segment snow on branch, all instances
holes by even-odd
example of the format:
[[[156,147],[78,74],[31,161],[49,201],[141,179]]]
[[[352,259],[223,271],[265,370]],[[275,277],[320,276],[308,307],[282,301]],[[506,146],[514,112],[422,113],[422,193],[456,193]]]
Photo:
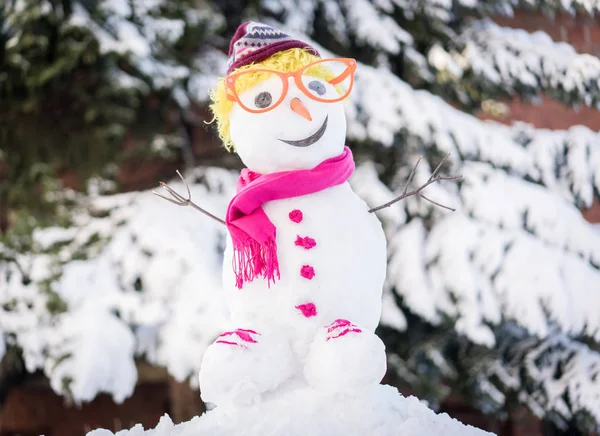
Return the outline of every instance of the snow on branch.
[[[503,320],[509,320],[526,329],[530,334],[544,337],[549,334],[549,325],[554,324],[565,334],[586,335],[600,341],[600,318],[596,315],[600,303],[600,233],[585,221],[577,209],[557,193],[485,163],[466,162],[462,169],[467,176],[457,193],[447,192],[459,211],[451,215],[439,214],[439,219],[427,225],[421,217],[428,214],[410,202],[405,204],[412,219],[405,225],[389,235],[390,258],[386,287],[395,289],[412,312],[435,324],[446,318],[455,319],[455,329],[474,342],[489,346],[495,343],[494,335],[487,325],[498,325]],[[440,185],[432,185],[439,189],[437,196],[444,191]]]
[[[365,0],[342,0],[338,1],[314,0],[299,2],[291,0],[286,0],[278,2],[266,2],[267,10],[276,15],[284,15],[278,27],[283,27],[292,32],[297,32],[310,35],[313,30],[315,16],[323,10],[328,29],[339,43],[349,47],[349,41],[353,40],[379,51],[390,54],[398,54],[403,46],[411,46],[413,42],[412,35],[401,27],[393,17],[394,8],[391,2],[382,1],[376,2]]]
[[[217,221],[199,219],[196,213],[168,206],[149,191],[109,196],[93,196],[86,200],[93,213],[82,212],[73,217],[76,225],[72,227],[38,229],[33,236],[36,252],[20,254],[18,261],[32,281],[25,284],[14,262],[0,262],[0,329],[22,349],[26,367],[30,373],[42,368],[56,392],[71,397],[75,402],[90,401],[98,392],[107,392],[120,402],[132,392],[137,378],[134,361],[137,356],[143,356],[151,363],[166,367],[172,376],[182,382],[198,372],[203,352],[227,320],[221,296],[221,270],[225,231]],[[234,190],[236,177],[232,172],[216,168],[200,169],[189,175],[191,195],[212,210],[226,210],[227,202]],[[180,181],[170,185],[179,192],[187,190]]]
[[[575,207],[556,193],[485,163],[466,162],[462,168],[466,177],[457,194],[447,192],[458,210],[453,215],[441,214],[434,223],[424,224],[427,213],[409,202],[405,204],[412,219],[389,237],[390,257],[386,287],[395,289],[412,312],[435,324],[446,318],[455,319],[455,329],[474,342],[489,346],[495,343],[494,335],[487,325],[498,325],[503,320],[509,320],[542,338],[549,334],[549,325],[553,324],[566,334],[590,336],[600,341],[600,318],[596,315],[600,303],[600,234],[583,219]]]
[[[549,333],[549,325],[554,324],[567,334],[588,336],[600,341],[600,319],[597,315],[597,309],[600,305],[600,271],[590,266],[589,261],[577,254],[551,245],[522,229],[492,225],[468,217],[460,209],[453,214],[443,216],[428,233],[422,219],[415,218],[392,237],[388,286],[393,286],[412,311],[435,323],[443,317],[455,320],[455,329],[474,342],[489,346],[495,343],[494,335],[487,325],[497,325],[504,320],[512,321],[534,335],[545,338]],[[420,241],[425,249],[411,249]],[[502,203],[502,198],[492,197],[491,201]],[[593,237],[591,228],[588,237]]]
[[[175,93],[180,92],[180,86],[185,79],[190,79],[189,92],[201,100],[206,100],[205,90],[200,91],[203,76],[214,80],[214,67],[215,59],[222,59],[210,45],[209,36],[222,24],[222,17],[207,4],[199,4],[193,9],[178,11],[181,5],[163,0],[148,2],[144,0],[121,1],[115,0],[108,0],[86,6],[85,2],[74,2],[72,14],[67,25],[84,28],[92,33],[98,44],[101,53],[115,53],[127,60],[134,71],[127,71],[117,66],[113,67],[112,75],[116,84],[124,88],[134,88],[146,93],[150,88],[161,89],[169,89]],[[175,59],[165,48],[176,43],[188,29],[199,25],[201,22],[204,26],[207,40],[195,59],[188,63]]]
[[[393,9],[392,6],[383,2],[371,2],[367,0],[345,0],[344,4],[347,20],[346,20],[348,28],[354,33],[357,41],[379,50],[393,54],[398,54],[402,45],[412,45],[413,41],[412,35],[400,27],[398,23],[392,18]],[[376,4],[387,6],[385,12],[379,9]]]
[[[476,22],[465,30],[458,39],[459,45],[464,43],[465,49],[460,53],[452,53],[456,63],[472,73],[483,89],[493,87],[514,94],[537,95],[544,92],[569,105],[583,104],[589,106],[600,106],[600,59],[591,55],[577,53],[570,44],[562,42],[556,43],[544,32],[529,33],[524,30],[502,27],[488,20]]]
[[[562,0],[558,2],[553,0],[529,0],[527,3],[528,6],[536,10],[542,10],[548,12],[566,12],[570,14],[574,14],[578,12],[582,12],[591,15],[600,12],[600,0]]]
[[[466,161],[475,161],[487,163],[497,168],[508,169],[513,176],[529,179],[547,187],[567,200],[580,206],[590,206],[596,192],[600,192],[600,134],[581,126],[576,126],[566,131],[537,130],[523,124],[508,126],[488,121],[483,121],[452,107],[441,99],[425,91],[417,91],[384,68],[373,68],[360,63],[357,72],[355,89],[351,95],[347,111],[349,137],[359,141],[374,141],[387,146],[405,144],[416,152],[424,147],[433,148],[443,154],[452,153],[451,164],[455,172]],[[398,135],[402,135],[404,140],[398,141]]]
[[[81,307],[57,316],[56,325],[45,327],[43,337],[47,343],[48,355],[44,365],[44,371],[49,378],[52,389],[57,393],[71,398],[78,403],[92,401],[99,392],[111,394],[116,403],[121,403],[133,393],[137,380],[137,372],[135,364],[135,336],[129,326],[108,310],[103,310],[97,306],[98,301],[91,298]],[[82,266],[90,276],[107,272],[102,270],[93,272],[89,268],[97,265],[93,263]]]
[[[600,0],[562,0],[558,2],[553,0],[528,0],[525,4],[513,1],[484,1],[462,0],[447,1],[431,0],[381,0],[377,2],[387,4],[391,2],[403,11],[404,16],[408,19],[421,15],[427,18],[430,22],[435,21],[446,23],[471,15],[475,12],[486,15],[502,14],[508,16],[512,16],[516,8],[525,8],[536,11],[542,11],[547,13],[566,12],[570,14],[581,13],[592,16],[600,10]]]
[[[89,11],[79,3],[73,4],[73,13],[69,21],[69,25],[86,28],[91,31],[98,42],[101,53],[115,53],[128,57],[129,61],[141,72],[152,80],[152,85],[158,88],[173,86],[174,82],[188,76],[190,70],[182,65],[169,64],[167,61],[159,60],[156,51],[157,41],[162,38],[173,41],[182,36],[185,26],[185,21],[180,19],[152,18],[152,11],[145,7],[138,11],[137,6],[142,6],[143,2],[136,2],[136,13],[143,25],[138,25],[130,20],[133,13],[129,2],[109,1],[100,3],[98,12],[105,17],[104,21],[93,19]],[[119,80],[119,84],[126,88],[133,86],[145,89],[140,79],[119,69],[114,72],[115,78]],[[152,2],[156,9],[160,7],[162,2]]]
[[[523,146],[531,157],[533,168],[527,175],[577,206],[586,208],[591,207],[594,197],[600,190],[600,134],[582,126],[574,126],[567,131],[556,131],[544,129],[535,129],[528,125],[520,123],[513,127],[513,136],[517,142]]]
[[[554,334],[542,340],[532,338],[518,339],[505,342],[502,347],[506,361],[497,361],[488,368],[485,375],[508,390],[519,391],[520,401],[528,405],[539,417],[543,417],[548,411],[552,411],[566,421],[572,420],[576,414],[585,413],[591,416],[595,422],[600,422],[600,353],[591,349],[586,345],[561,334]]]
[[[525,231],[539,239],[544,244],[576,254],[584,261],[600,267],[600,233],[594,230],[573,205],[559,198],[540,185],[529,183],[519,178],[513,177],[500,170],[495,170],[486,164],[468,163],[464,169],[469,175],[461,190],[463,209],[480,222],[490,224],[506,230]]]

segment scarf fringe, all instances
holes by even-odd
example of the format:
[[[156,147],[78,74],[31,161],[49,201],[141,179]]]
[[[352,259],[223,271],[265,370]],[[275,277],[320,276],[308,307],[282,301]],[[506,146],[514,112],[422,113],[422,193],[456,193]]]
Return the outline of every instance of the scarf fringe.
[[[280,273],[277,252],[277,245],[274,237],[269,237],[267,241],[262,245],[253,239],[248,237],[244,240],[237,238],[232,238],[233,242],[233,251],[232,264],[236,279],[236,285],[238,289],[242,288],[244,282],[251,282],[255,278],[261,276],[267,280],[268,286],[277,279],[280,279]]]

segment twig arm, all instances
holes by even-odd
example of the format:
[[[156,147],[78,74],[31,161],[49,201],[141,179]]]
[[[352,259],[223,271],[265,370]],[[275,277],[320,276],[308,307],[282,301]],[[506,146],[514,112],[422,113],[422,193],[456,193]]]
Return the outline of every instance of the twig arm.
[[[455,209],[441,204],[426,197],[421,193],[426,187],[436,182],[443,180],[457,180],[462,178],[462,175],[454,176],[436,176],[441,167],[449,157],[451,153],[448,153],[438,165],[426,182],[416,189],[408,192],[409,185],[411,183],[417,168],[423,156],[420,156],[410,173],[405,187],[401,195],[382,205],[372,208],[367,212],[372,213],[388,207],[397,202],[406,198],[416,195],[435,205],[455,212]]]
[[[187,198],[182,196],[170,187],[165,183],[161,181],[160,184],[173,198],[170,198],[159,193],[153,190],[152,192],[159,197],[172,203],[181,206],[191,206],[198,211],[218,222],[225,225],[225,221],[212,214],[191,201],[191,192],[188,184],[178,169],[176,172],[183,182],[186,188],[187,192]]]
[[[189,204],[191,206],[198,211],[204,214],[218,222],[226,226],[226,222],[222,219],[203,209],[196,204],[190,201]]]

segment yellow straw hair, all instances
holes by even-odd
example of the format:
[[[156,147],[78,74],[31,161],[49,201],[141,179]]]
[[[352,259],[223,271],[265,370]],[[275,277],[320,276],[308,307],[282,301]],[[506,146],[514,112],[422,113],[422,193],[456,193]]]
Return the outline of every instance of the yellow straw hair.
[[[235,145],[232,141],[230,135],[230,124],[229,115],[235,103],[227,98],[227,92],[225,88],[225,77],[221,77],[217,82],[217,86],[209,91],[209,95],[212,103],[208,106],[213,114],[213,118],[211,122],[216,121],[218,133],[226,149],[230,151],[235,149]],[[277,53],[261,62],[248,65],[238,68],[233,72],[237,72],[255,69],[266,69],[284,72],[295,71],[320,59],[304,49],[294,48]],[[254,86],[268,77],[263,74],[248,74],[241,77],[236,80],[236,88],[237,92],[241,92]]]

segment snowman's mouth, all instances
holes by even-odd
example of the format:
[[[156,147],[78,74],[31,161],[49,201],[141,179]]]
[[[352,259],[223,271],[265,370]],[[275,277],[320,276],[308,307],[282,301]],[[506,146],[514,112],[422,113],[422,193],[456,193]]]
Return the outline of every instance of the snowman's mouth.
[[[326,116],[325,120],[319,129],[314,133],[308,137],[300,140],[288,140],[278,139],[281,141],[293,146],[298,147],[306,147],[311,145],[319,140],[323,135],[327,127],[328,116]]]

